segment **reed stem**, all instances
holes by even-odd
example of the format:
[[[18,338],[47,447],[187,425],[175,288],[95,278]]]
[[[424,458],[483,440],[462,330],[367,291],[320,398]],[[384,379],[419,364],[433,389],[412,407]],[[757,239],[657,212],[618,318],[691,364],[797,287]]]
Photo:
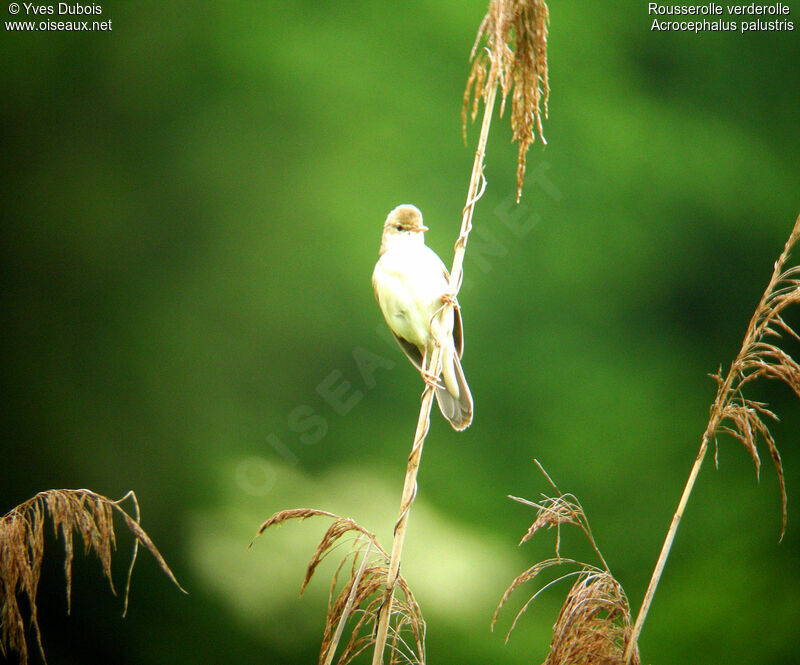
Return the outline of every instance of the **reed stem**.
[[[715,400],[712,406],[710,419],[702,438],[701,445],[673,517],[624,653],[624,663],[629,664],[668,557],[679,525],[707,451],[709,443],[715,435],[724,417],[725,410],[735,392],[740,389],[744,376],[742,370],[744,359],[764,333],[772,317],[766,314],[769,300],[783,276],[783,270],[791,249],[800,236],[800,216],[799,216],[780,256],[774,265],[771,278],[749,323],[742,346],[725,379],[719,386]]]
[[[424,442],[430,426],[430,415],[434,393],[431,385],[426,385],[421,398],[421,405],[412,448],[407,465],[398,520],[395,525],[393,545],[388,569],[384,602],[380,609],[372,665],[382,665],[392,608],[394,590],[399,571],[410,509],[417,492],[417,478]],[[487,93],[478,144],[475,155],[459,237],[455,244],[455,251],[449,283],[450,293],[455,296],[460,288],[463,276],[463,263],[468,236],[471,229],[474,207],[482,192],[483,172],[485,152],[498,87],[496,83]],[[428,369],[435,377],[441,373],[441,354],[438,345],[432,352]],[[452,304],[446,303],[439,316],[446,317]]]

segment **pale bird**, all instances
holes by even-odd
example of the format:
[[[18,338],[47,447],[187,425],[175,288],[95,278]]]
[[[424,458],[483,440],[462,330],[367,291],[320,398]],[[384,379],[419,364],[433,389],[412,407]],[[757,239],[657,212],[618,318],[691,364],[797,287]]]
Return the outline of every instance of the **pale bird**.
[[[463,352],[463,334],[460,310],[449,290],[449,274],[444,264],[434,251],[425,245],[424,232],[428,230],[423,224],[422,214],[414,205],[405,204],[397,207],[390,212],[384,224],[379,259],[373,271],[372,282],[375,295],[388,326],[407,357],[420,372],[426,382],[434,387],[440,410],[456,431],[463,430],[471,424],[473,413],[473,400],[460,363]],[[441,349],[442,373],[435,377],[430,370],[430,359],[437,342]],[[454,303],[446,315],[442,316],[445,302]]]

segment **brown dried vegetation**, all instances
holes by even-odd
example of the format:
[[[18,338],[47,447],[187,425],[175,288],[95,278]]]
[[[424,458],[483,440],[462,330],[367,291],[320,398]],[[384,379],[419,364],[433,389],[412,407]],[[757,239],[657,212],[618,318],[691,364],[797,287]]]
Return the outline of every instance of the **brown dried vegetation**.
[[[631,637],[631,615],[629,605],[623,589],[611,574],[590,530],[588,520],[580,503],[573,494],[562,494],[538,462],[540,469],[557,494],[553,497],[546,496],[538,503],[513,497],[509,497],[537,509],[536,519],[520,542],[525,543],[540,529],[556,528],[556,557],[537,563],[514,579],[501,598],[491,624],[493,629],[500,611],[515,590],[554,566],[572,566],[577,568],[541,586],[526,602],[516,615],[506,637],[506,641],[522,615],[540,594],[554,584],[567,579],[576,578],[567,596],[554,626],[550,649],[543,665],[572,665],[577,664],[622,665],[626,646]],[[584,533],[602,563],[602,568],[559,556],[561,525],[575,525]],[[639,652],[635,650],[632,662],[639,665]]]
[[[781,380],[800,397],[800,365],[785,351],[775,345],[784,334],[800,341],[800,336],[787,324],[782,315],[787,307],[800,301],[800,266],[784,268],[800,234],[800,217],[798,217],[782,253],[775,264],[772,276],[747,329],[743,344],[726,377],[722,376],[721,370],[712,376],[718,386],[716,397],[710,409],[710,419],[703,437],[703,452],[708,443],[720,433],[727,433],[742,443],[753,459],[757,475],[760,471],[761,463],[757,448],[759,438],[765,443],[775,467],[782,498],[782,516],[781,539],[785,533],[787,514],[787,503],[783,467],[779,451],[764,419],[777,420],[777,416],[763,403],[745,397],[742,390],[747,384],[760,377]]]
[[[608,571],[584,566],[569,593],[555,624],[550,649],[544,665],[572,665],[576,664],[617,665],[623,662],[624,648],[631,636],[631,616],[627,599],[620,585]],[[637,665],[640,661],[637,651],[632,662]]]
[[[386,600],[386,580],[389,556],[377,541],[374,535],[353,521],[328,512],[310,509],[292,509],[278,512],[263,523],[256,534],[256,538],[269,528],[293,519],[305,520],[310,517],[323,516],[333,520],[310,559],[300,591],[302,595],[320,563],[338,547],[340,539],[349,534],[354,535],[347,552],[340,561],[334,573],[330,588],[328,607],[319,660],[320,665],[332,665],[346,623],[352,618],[351,636],[336,661],[337,665],[345,665],[375,643],[375,628],[381,606]],[[402,576],[398,575],[396,585],[401,593],[394,596],[387,644],[390,653],[389,664],[410,663],[424,665],[425,659],[424,649],[425,625],[420,609],[408,585]],[[349,575],[338,591],[340,577],[343,571]]]
[[[132,491],[116,502],[88,490],[62,490],[43,491],[0,518],[0,652],[4,657],[13,652],[18,653],[21,665],[28,663],[28,650],[22,613],[18,600],[18,595],[26,598],[31,623],[43,661],[45,657],[38,621],[36,599],[44,551],[44,524],[46,515],[50,515],[56,537],[60,536],[64,543],[65,559],[64,564],[68,613],[70,609],[72,579],[73,531],[79,535],[84,547],[84,553],[94,552],[100,560],[103,572],[115,594],[111,569],[112,550],[116,549],[113,517],[115,512],[122,518],[135,539],[133,552],[126,581],[123,616],[127,610],[131,576],[140,543],[152,554],[161,569],[177,587],[182,589],[160,553],[140,525],[139,508],[135,495]],[[128,499],[132,500],[134,517],[128,514],[119,504]]]
[[[800,340],[795,331],[787,324],[782,315],[787,307],[800,301],[800,267],[785,268],[790,254],[800,236],[800,217],[799,215],[781,254],[775,263],[772,275],[747,328],[741,349],[724,379],[721,368],[712,378],[718,383],[716,397],[710,408],[709,422],[702,436],[700,448],[673,518],[636,619],[626,653],[626,664],[634,659],[633,649],[637,642],[668,558],[678,528],[710,443],[712,439],[718,452],[717,435],[722,433],[729,434],[743,444],[753,459],[758,476],[761,463],[757,448],[759,437],[765,442],[774,464],[781,493],[781,540],[785,532],[787,517],[787,502],[782,461],[775,441],[763,417],[778,419],[763,403],[744,396],[742,390],[744,386],[759,377],[780,379],[800,397],[800,365],[774,343],[785,334]]]
[[[547,117],[549,91],[547,53],[547,42],[549,15],[547,6],[543,0],[492,0],[481,24],[471,53],[472,65],[465,89],[462,111],[462,124],[466,134],[467,117],[475,120],[480,99],[488,100],[490,90],[499,85],[502,93],[500,116],[504,111],[507,98],[511,93],[511,124],[514,140],[518,142],[517,201],[521,195],[525,170],[527,149],[534,143],[536,132],[544,143],[542,119]],[[482,38],[486,38],[486,48],[478,50]]]

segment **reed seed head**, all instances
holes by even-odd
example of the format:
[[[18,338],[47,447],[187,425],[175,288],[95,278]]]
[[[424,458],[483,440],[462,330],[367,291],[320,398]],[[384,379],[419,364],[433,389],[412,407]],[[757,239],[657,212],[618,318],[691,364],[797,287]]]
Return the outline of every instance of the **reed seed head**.
[[[511,125],[514,141],[518,142],[517,202],[521,195],[525,171],[527,151],[534,142],[536,133],[544,144],[543,121],[548,112],[549,86],[547,56],[547,44],[549,13],[545,0],[492,0],[481,24],[471,54],[472,65],[465,88],[462,112],[462,123],[465,136],[468,115],[473,122],[477,114],[480,99],[486,101],[489,91],[497,85],[501,91],[501,117],[504,111],[507,99],[511,95]],[[485,38],[485,48],[478,47]]]
[[[112,552],[116,547],[113,519],[114,513],[121,517],[135,538],[134,550],[126,581],[123,616],[127,609],[131,575],[140,543],[152,554],[160,568],[176,586],[183,591],[160,553],[139,524],[139,507],[134,493],[130,492],[117,502],[88,490],[62,490],[43,491],[0,518],[0,653],[5,657],[12,652],[18,653],[20,665],[27,665],[29,655],[22,612],[17,599],[23,595],[27,600],[28,612],[41,656],[46,661],[38,622],[36,598],[44,551],[44,524],[46,515],[50,516],[56,536],[60,536],[63,542],[65,555],[64,565],[68,614],[70,607],[72,581],[73,535],[77,533],[86,553],[94,552],[100,560],[103,573],[114,594],[111,566]],[[130,498],[134,508],[134,516],[129,515],[119,504]]]
[[[336,569],[330,587],[328,608],[319,659],[320,665],[331,665],[345,624],[350,620],[351,626],[350,637],[336,661],[337,665],[345,665],[374,644],[379,611],[386,598],[386,585],[389,556],[372,533],[352,520],[324,511],[309,509],[293,509],[278,512],[263,523],[256,534],[256,538],[269,528],[293,519],[303,520],[317,516],[327,517],[333,520],[311,557],[300,591],[302,595],[320,563],[340,545],[340,540],[349,534],[354,536]],[[396,584],[400,591],[394,597],[388,644],[390,665],[401,663],[425,665],[425,624],[419,607],[405,579],[399,575]],[[342,571],[348,571],[347,579],[337,593]]]
[[[711,376],[717,382],[717,395],[710,409],[710,420],[704,436],[706,442],[715,441],[718,434],[728,434],[742,443],[752,458],[758,476],[761,466],[757,445],[760,439],[766,446],[774,465],[781,494],[781,540],[785,534],[787,519],[787,499],[783,466],[779,450],[767,424],[768,420],[777,420],[777,416],[765,404],[746,397],[742,389],[760,377],[782,381],[800,398],[800,365],[784,350],[777,345],[784,335],[800,340],[796,331],[784,320],[783,315],[787,308],[800,302],[800,266],[785,268],[792,250],[800,237],[800,217],[798,217],[782,253],[775,264],[772,276],[747,329],[741,350],[724,378],[721,370]]]
[[[565,566],[573,569],[550,582],[542,583],[517,613],[506,636],[508,640],[518,621],[536,598],[554,583],[575,578],[554,626],[549,652],[543,665],[625,665],[625,649],[632,635],[630,606],[622,587],[612,575],[593,537],[584,509],[574,495],[562,493],[538,461],[538,466],[556,493],[555,497],[544,495],[538,503],[514,497],[509,497],[537,509],[536,518],[519,544],[525,543],[541,530],[554,528],[556,532],[555,557],[536,563],[516,577],[505,591],[495,611],[491,626],[495,625],[500,611],[514,591],[552,568]],[[584,533],[602,564],[603,568],[560,556],[560,528],[565,525],[574,525]],[[634,647],[631,660],[632,665],[640,665],[638,650]]]

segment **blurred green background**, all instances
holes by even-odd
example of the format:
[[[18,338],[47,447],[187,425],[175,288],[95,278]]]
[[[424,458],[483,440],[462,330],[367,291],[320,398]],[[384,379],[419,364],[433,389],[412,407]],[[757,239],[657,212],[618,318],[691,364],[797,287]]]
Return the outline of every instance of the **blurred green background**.
[[[8,33],[0,39],[2,134],[2,266],[3,434],[0,513],[47,487],[87,487],[116,498],[135,488],[146,528],[191,595],[179,594],[144,555],[135,570],[128,618],[104,584],[97,561],[76,556],[72,616],[66,617],[60,544],[49,539],[39,600],[45,647],[51,663],[309,663],[317,657],[331,565],[296,599],[306,564],[325,523],[288,524],[245,549],[262,520],[281,508],[314,507],[353,517],[389,544],[422,389],[419,376],[385,337],[370,285],[384,215],[399,202],[414,202],[425,214],[429,244],[449,263],[463,205],[477,130],[461,141],[460,108],[469,52],[486,3],[451,0],[395,2],[113,2],[101,3],[112,33]],[[548,145],[531,148],[522,206],[514,208],[516,150],[506,120],[494,124],[488,147],[486,192],[477,209],[461,297],[466,335],[465,369],[477,405],[473,427],[458,435],[434,412],[402,567],[427,617],[430,663],[542,662],[566,586],[556,587],[531,606],[507,646],[502,639],[528,590],[517,591],[492,635],[488,621],[506,585],[524,568],[552,554],[552,533],[517,548],[533,513],[505,496],[535,497],[549,488],[531,460],[539,459],[562,489],[580,496],[603,553],[637,609],[699,443],[715,388],[706,375],[731,360],[800,207],[800,41],[795,32],[749,34],[654,34],[645,2],[576,3],[552,0]],[[773,430],[783,454],[789,495],[789,527],[781,544],[777,478],[766,454],[759,485],[747,453],[734,441],[720,439],[719,470],[707,459],[640,641],[645,663],[797,663],[796,630],[800,607],[800,404],[786,388],[769,385],[759,388],[783,419]],[[578,538],[565,533],[561,554],[591,557]],[[125,533],[114,568],[121,586],[131,539]],[[356,361],[367,353],[380,355],[379,368],[364,377]],[[340,402],[324,397],[325,386],[343,391]]]

